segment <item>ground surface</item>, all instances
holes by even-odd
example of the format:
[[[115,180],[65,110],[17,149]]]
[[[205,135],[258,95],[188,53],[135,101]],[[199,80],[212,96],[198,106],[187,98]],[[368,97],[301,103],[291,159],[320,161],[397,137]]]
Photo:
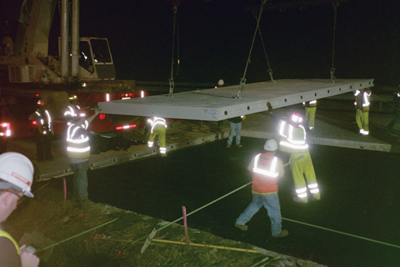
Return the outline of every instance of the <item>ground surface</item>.
[[[141,250],[147,237],[155,226],[158,230],[169,223],[161,220],[127,211],[103,204],[90,202],[80,206],[75,205],[68,200],[64,201],[61,180],[55,180],[45,183],[39,183],[35,189],[35,199],[24,199],[17,210],[8,219],[4,226],[15,238],[33,246],[38,249],[37,255],[41,258],[41,266],[208,266],[254,266],[296,266],[323,266],[311,262],[282,255],[255,247],[251,245],[221,238],[209,233],[189,228],[188,233],[189,238],[193,244],[201,244],[197,246],[190,246],[152,241],[142,255]],[[185,231],[183,225],[171,224],[155,234],[154,239],[181,241],[185,236]],[[255,264],[267,258],[266,262]],[[215,247],[206,247],[210,245]]]

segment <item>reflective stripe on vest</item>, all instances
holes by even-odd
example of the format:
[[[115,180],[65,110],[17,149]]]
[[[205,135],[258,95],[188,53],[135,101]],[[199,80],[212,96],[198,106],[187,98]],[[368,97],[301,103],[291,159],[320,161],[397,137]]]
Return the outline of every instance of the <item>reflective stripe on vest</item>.
[[[167,128],[166,120],[162,118],[158,117],[154,117],[153,121],[152,119],[148,119],[148,121],[147,121],[151,126],[151,133],[153,133],[153,129],[158,125],[165,126],[163,127]]]
[[[370,104],[369,97],[370,97],[372,93],[370,91],[369,95],[367,92],[363,92],[363,99],[362,103],[363,111],[368,111],[369,109]],[[360,93],[360,90],[357,90],[354,95],[356,98],[355,102],[354,103],[357,108],[357,97]]]
[[[14,240],[12,236],[6,232],[2,230],[0,230],[0,237],[4,237],[10,239],[14,244],[18,253],[19,256],[20,254],[20,252],[18,243]]]
[[[43,134],[47,134],[52,131],[52,120],[50,115],[48,111],[46,110],[44,111],[47,118],[47,121],[45,121],[42,117],[41,113],[37,111],[35,111],[35,112],[38,117],[37,122],[41,124],[40,125],[44,126],[43,127],[41,133]]]
[[[78,130],[86,130],[87,124],[85,121],[86,125],[80,125],[72,124],[68,127],[67,136],[67,153],[69,158],[89,158],[90,156],[90,152],[89,137],[86,135],[81,134],[79,135],[77,134]]]
[[[260,168],[258,167],[259,159],[261,154],[258,154],[255,158],[254,163],[253,172],[259,174],[269,177],[276,178],[278,175],[279,174],[276,170],[278,159],[277,157],[274,157],[270,166],[269,170]]]
[[[295,127],[289,124],[282,120],[281,121],[279,125],[279,134],[287,139],[285,140],[280,141],[280,145],[296,151],[303,151],[308,149],[308,146],[306,142],[306,132],[303,126],[301,125],[295,128]],[[296,136],[295,135],[295,130],[299,129],[299,127],[302,131],[302,137]]]

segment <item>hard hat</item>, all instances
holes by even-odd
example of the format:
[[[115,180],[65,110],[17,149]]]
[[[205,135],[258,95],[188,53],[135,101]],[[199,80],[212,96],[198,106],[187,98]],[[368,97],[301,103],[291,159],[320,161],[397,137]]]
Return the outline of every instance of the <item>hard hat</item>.
[[[218,82],[219,87],[220,86],[223,86],[224,84],[224,80],[222,79],[221,78]]]
[[[295,123],[298,124],[302,124],[302,120],[303,122],[301,114],[297,113],[292,113],[290,117],[290,120]]]
[[[24,193],[24,195],[32,198],[31,187],[33,180],[34,169],[31,161],[25,156],[19,153],[13,152],[5,152],[0,155],[0,189],[4,189],[13,188]]]
[[[37,102],[37,106],[44,106],[47,104],[42,100],[38,100]]]
[[[267,140],[264,146],[264,150],[271,151],[276,151],[278,148],[278,142],[274,139],[270,139],[268,140]]]

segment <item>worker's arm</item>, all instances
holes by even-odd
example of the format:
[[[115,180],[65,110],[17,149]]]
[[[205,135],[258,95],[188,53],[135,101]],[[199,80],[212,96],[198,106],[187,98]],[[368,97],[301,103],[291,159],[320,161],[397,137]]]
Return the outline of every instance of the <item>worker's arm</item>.
[[[270,102],[267,102],[268,111],[269,113],[276,123],[279,123],[280,122],[280,118],[274,113],[272,111],[272,104],[271,106]]]
[[[249,164],[247,168],[249,172],[250,171],[252,173],[253,173],[254,163],[254,157]]]
[[[100,112],[100,111],[97,106],[94,108],[94,114],[89,117],[86,119],[89,125],[94,119],[95,119]]]

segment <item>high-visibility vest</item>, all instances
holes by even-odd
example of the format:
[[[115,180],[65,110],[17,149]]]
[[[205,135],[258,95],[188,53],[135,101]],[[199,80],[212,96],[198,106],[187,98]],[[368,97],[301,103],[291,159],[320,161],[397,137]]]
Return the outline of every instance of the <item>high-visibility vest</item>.
[[[278,131],[279,135],[283,137],[284,139],[280,141],[280,145],[279,149],[284,152],[293,153],[302,153],[308,151],[308,145],[306,142],[306,133],[305,129],[302,125],[294,126],[290,124],[283,120],[280,120],[278,127]]]
[[[318,106],[317,105],[317,100],[311,100],[313,101],[303,102],[303,106],[310,108]]]
[[[268,153],[261,153],[256,155],[254,159],[253,173],[252,182],[252,190],[256,193],[274,193],[278,191],[278,187],[277,182],[279,178],[278,158]]]
[[[50,113],[49,114],[48,110],[40,111],[42,110],[38,110],[36,111],[35,112],[35,118],[37,122],[37,126],[40,133],[45,135],[51,133],[53,130],[52,121]]]
[[[149,119],[148,118],[147,123],[149,123],[151,127],[151,133],[153,133],[154,128],[159,126],[167,128],[166,120],[162,118],[158,117],[154,117],[153,119]]]
[[[369,111],[370,105],[370,97],[372,93],[371,91],[367,92],[363,92],[362,101],[362,109],[364,112]],[[356,109],[357,109],[357,101],[358,95],[359,95],[361,91],[359,90],[357,90],[354,95],[355,96],[355,100],[354,104]]]
[[[67,117],[76,117],[80,114],[78,114],[78,110],[80,110],[80,107],[77,105],[68,105],[67,109],[64,113],[64,116]]]
[[[16,248],[18,255],[20,255],[19,245],[18,244],[9,233],[5,232],[7,231],[0,230],[0,237],[4,237],[10,239],[12,241]]]
[[[86,133],[86,130],[88,126],[88,122],[86,120],[84,125],[72,124],[68,127],[67,136],[67,150],[68,158],[73,158],[80,159],[89,158],[90,156],[90,149],[89,138]]]

